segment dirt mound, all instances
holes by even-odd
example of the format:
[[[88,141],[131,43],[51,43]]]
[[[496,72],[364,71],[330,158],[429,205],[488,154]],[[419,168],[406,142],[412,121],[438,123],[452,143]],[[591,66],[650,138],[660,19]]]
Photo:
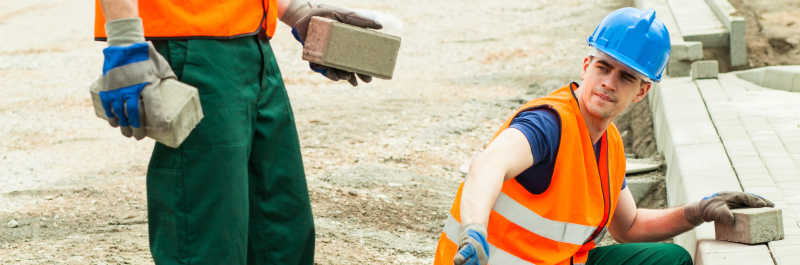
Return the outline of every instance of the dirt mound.
[[[740,15],[746,18],[746,38],[748,54],[749,67],[758,67],[776,65],[790,65],[800,63],[800,15],[800,2],[793,0],[729,0]]]

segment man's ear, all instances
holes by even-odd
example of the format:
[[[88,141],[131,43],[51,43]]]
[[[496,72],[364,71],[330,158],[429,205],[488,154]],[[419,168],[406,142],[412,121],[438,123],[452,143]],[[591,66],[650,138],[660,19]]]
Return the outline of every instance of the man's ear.
[[[584,77],[592,60],[592,56],[586,56],[583,61],[583,65],[581,71],[581,80],[584,80],[585,77]]]
[[[642,84],[641,84],[638,92],[633,101],[634,103],[637,102],[641,101],[647,94],[648,92],[651,88],[652,82],[646,82],[642,81]]]

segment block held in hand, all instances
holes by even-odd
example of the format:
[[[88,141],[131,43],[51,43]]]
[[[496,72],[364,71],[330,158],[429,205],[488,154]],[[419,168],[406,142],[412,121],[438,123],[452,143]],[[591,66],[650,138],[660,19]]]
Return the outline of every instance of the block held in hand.
[[[304,39],[303,59],[310,62],[334,68],[384,79],[391,79],[393,74],[401,41],[400,37],[372,30],[341,23],[331,19],[316,16],[311,18],[305,41]]]
[[[730,210],[734,213],[734,224],[730,225],[723,224],[719,222],[715,222],[715,236],[717,240],[721,240],[749,244],[757,244],[776,240],[780,240],[784,238],[783,222],[781,209],[764,207],[766,208],[743,208]]]
[[[203,117],[202,110],[197,89],[172,78],[168,78],[160,81],[157,89],[153,90],[158,94],[152,96],[159,97],[158,107],[148,108],[148,97],[143,98],[144,116],[144,126],[147,136],[163,144],[173,148],[177,148],[196,126]],[[101,101],[99,94],[102,88],[102,78],[92,83],[90,90],[96,116],[105,120],[109,119],[106,114]]]

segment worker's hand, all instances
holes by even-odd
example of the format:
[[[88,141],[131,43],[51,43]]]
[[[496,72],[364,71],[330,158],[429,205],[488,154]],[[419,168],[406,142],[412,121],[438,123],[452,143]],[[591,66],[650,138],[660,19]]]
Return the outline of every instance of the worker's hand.
[[[457,254],[454,258],[454,265],[486,265],[488,262],[489,254],[488,245],[486,238],[487,233],[485,228],[481,225],[475,224],[469,224],[461,228],[461,238]]]
[[[321,4],[317,5],[300,0],[294,0],[281,17],[281,21],[292,27],[292,32],[294,36],[302,45],[305,41],[309,23],[312,16],[318,16],[333,19],[343,23],[353,25],[358,27],[374,29],[381,29],[382,25],[373,19],[359,14],[353,11],[345,9]],[[318,64],[310,63],[311,69],[321,74],[334,81],[343,80],[347,80],[351,85],[356,86],[357,82],[356,76],[365,82],[370,82],[372,77],[367,75],[357,74],[339,69],[323,66]]]
[[[720,192],[704,198],[700,201],[689,204],[684,207],[684,215],[687,220],[694,225],[698,225],[704,222],[713,221],[720,222],[726,224],[734,224],[734,216],[730,209],[743,208],[773,207],[774,203],[760,196],[754,194],[742,192]]]
[[[155,87],[159,85],[163,79],[176,77],[166,61],[155,49],[151,43],[145,41],[141,19],[137,18],[127,18],[110,21],[106,25],[109,46],[103,50],[104,60],[100,83],[102,87],[99,93],[103,108],[111,126],[115,127],[119,126],[123,135],[127,137],[133,136],[138,140],[146,137],[145,124],[145,108],[157,114],[161,112],[160,95]],[[153,120],[148,122],[154,127],[160,127],[164,121]]]

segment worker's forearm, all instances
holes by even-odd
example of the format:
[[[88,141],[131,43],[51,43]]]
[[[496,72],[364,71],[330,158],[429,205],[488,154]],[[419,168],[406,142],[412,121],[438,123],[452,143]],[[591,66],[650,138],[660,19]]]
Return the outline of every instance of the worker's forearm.
[[[488,221],[490,213],[501,190],[505,173],[495,167],[479,164],[471,167],[462,191],[460,210],[462,224],[480,224],[484,226],[488,225]]]
[[[308,11],[311,7],[307,0],[278,0],[277,4],[278,10],[278,18],[283,22],[289,26],[294,27],[298,20],[302,18]]]
[[[625,241],[634,242],[649,242],[665,240],[695,227],[685,219],[683,212],[683,207],[677,207],[666,209],[638,209],[637,214],[627,236],[625,237]]]
[[[290,0],[277,0],[277,4],[278,18],[282,17],[291,4],[298,1]]]
[[[125,18],[129,18],[138,17],[138,0],[101,0],[101,5],[106,22],[118,19]]]

